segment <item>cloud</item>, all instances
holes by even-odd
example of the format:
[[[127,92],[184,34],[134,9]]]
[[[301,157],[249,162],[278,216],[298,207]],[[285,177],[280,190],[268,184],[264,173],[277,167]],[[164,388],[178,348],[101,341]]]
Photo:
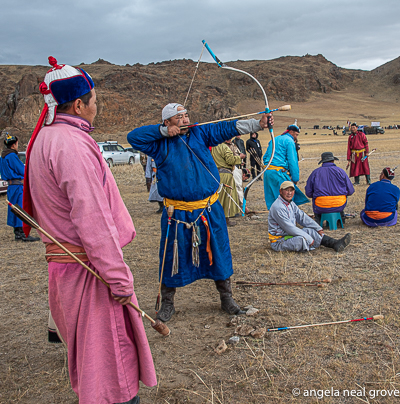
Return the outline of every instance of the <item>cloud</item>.
[[[0,64],[46,64],[48,55],[53,55],[61,62],[72,64],[89,63],[101,58],[116,64],[150,63],[166,60],[186,58],[197,60],[202,48],[201,40],[205,39],[222,61],[265,59],[271,59],[287,55],[322,54],[329,60],[342,67],[362,69],[371,69],[399,56],[396,52],[400,49],[400,25],[398,18],[400,7],[398,0],[384,0],[380,2],[369,0],[333,0],[329,2],[318,0],[288,0],[281,2],[267,2],[260,0],[201,0],[197,1],[183,0],[97,0],[71,0],[67,2],[45,2],[37,0],[16,0],[9,2],[2,0],[2,11]],[[204,54],[204,61],[211,61],[210,55]]]

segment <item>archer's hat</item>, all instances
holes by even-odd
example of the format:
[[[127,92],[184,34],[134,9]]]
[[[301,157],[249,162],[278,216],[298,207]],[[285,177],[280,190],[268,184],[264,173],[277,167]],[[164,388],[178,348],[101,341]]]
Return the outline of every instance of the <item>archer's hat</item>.
[[[45,121],[45,125],[50,125],[54,122],[57,106],[76,99],[90,92],[94,87],[94,83],[90,75],[81,68],[77,68],[67,65],[58,65],[57,61],[53,56],[48,57],[49,63],[52,67],[46,74],[44,80],[39,87],[40,92],[44,95],[45,104],[47,104],[48,109]]]
[[[289,125],[287,128],[287,131],[293,131],[299,133],[300,133],[300,129],[297,125],[291,124],[293,125]]]
[[[336,156],[335,158],[332,152],[325,152],[321,154],[321,162],[320,160],[318,164],[319,164],[327,162],[331,162],[335,160],[339,160]]]
[[[169,103],[163,108],[162,113],[162,120],[164,123],[164,120],[169,119],[173,117],[178,114],[182,114],[187,112],[187,110],[186,109],[180,110],[178,112],[178,107],[180,107],[184,108],[184,106],[178,103]]]
[[[393,180],[395,176],[395,174],[394,170],[389,167],[387,167],[383,169],[383,172],[386,177],[390,180]]]
[[[18,138],[16,136],[10,135],[7,131],[5,135],[4,144],[7,146],[11,146],[17,142],[18,140]]]
[[[295,186],[293,182],[291,181],[284,181],[280,186],[280,190],[289,188],[291,187],[295,189]]]

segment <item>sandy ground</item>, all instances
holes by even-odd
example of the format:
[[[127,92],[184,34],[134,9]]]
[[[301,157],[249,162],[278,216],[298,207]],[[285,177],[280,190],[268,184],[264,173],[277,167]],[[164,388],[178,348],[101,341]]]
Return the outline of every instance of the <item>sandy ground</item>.
[[[317,397],[305,399],[309,389],[339,391],[340,397],[324,397],[324,403],[395,402],[396,398],[389,398],[399,387],[400,365],[399,338],[400,329],[399,306],[399,227],[370,229],[362,225],[359,217],[348,219],[344,229],[326,232],[337,239],[349,231],[352,235],[352,243],[342,254],[323,247],[314,252],[302,254],[273,252],[268,243],[267,213],[260,213],[256,219],[238,219],[237,226],[229,229],[235,274],[232,279],[269,282],[308,281],[330,277],[333,282],[324,288],[292,286],[241,288],[234,289],[235,300],[243,307],[251,304],[260,310],[257,317],[243,317],[239,324],[270,327],[288,326],[344,320],[384,314],[384,320],[294,330],[267,334],[262,340],[240,335],[240,342],[219,355],[213,350],[222,339],[226,341],[235,334],[236,327],[230,323],[232,317],[220,311],[218,295],[212,281],[203,280],[178,290],[176,297],[176,316],[168,323],[172,334],[165,339],[145,323],[158,377],[158,386],[153,388],[141,387],[141,403],[265,403],[318,402]],[[0,252],[0,403],[79,403],[69,384],[65,347],[47,343],[47,273],[43,244],[14,242],[11,228],[6,226],[6,197],[0,196]],[[112,168],[122,196],[132,216],[138,234],[135,240],[124,249],[124,256],[134,275],[136,292],[141,308],[153,317],[157,292],[159,228],[160,216],[154,213],[158,207],[148,202],[141,166]],[[307,177],[317,165],[321,152],[331,151],[340,156],[345,156],[347,137],[317,134],[300,135],[302,161],[300,187],[304,188]],[[369,136],[370,147],[378,149],[371,160],[372,180],[376,181],[382,168],[387,165],[394,166],[400,164],[400,147],[396,141],[400,131],[389,131],[385,135]],[[258,181],[250,191],[248,201],[250,210],[265,211],[262,183]],[[366,186],[363,181],[349,201],[346,212],[358,214],[363,207]],[[267,145],[267,134],[261,133],[263,146]],[[305,212],[312,213],[311,204],[303,205]],[[337,165],[345,168],[345,158],[341,158]],[[299,388],[300,397],[294,397],[292,390]],[[393,182],[399,186],[400,180],[396,178]]]

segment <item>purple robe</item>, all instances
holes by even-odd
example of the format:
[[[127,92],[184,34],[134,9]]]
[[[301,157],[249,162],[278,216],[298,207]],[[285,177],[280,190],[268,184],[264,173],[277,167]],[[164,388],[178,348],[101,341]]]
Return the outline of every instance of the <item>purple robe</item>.
[[[312,198],[313,206],[313,211],[318,214],[335,212],[339,212],[343,211],[347,203],[347,199],[343,205],[338,207],[324,208],[320,207],[315,204],[315,198],[322,196],[342,196],[340,195],[348,196],[354,194],[354,188],[349,178],[346,173],[342,168],[338,167],[332,162],[327,162],[322,164],[322,166],[314,170],[309,177],[305,188],[305,192],[308,197]]]

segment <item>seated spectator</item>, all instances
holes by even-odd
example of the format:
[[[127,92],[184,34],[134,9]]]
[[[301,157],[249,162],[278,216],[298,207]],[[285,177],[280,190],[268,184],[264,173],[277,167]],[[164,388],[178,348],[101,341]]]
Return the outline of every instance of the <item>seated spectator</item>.
[[[268,221],[268,229],[271,248],[275,251],[309,251],[317,248],[321,245],[333,249],[337,252],[343,251],[346,246],[350,243],[351,236],[349,233],[339,240],[329,237],[323,233],[323,228],[313,220],[305,213],[292,201],[295,191],[294,183],[290,181],[284,181],[280,186],[280,195],[272,205],[269,212]],[[301,229],[295,225],[298,224],[304,227]]]
[[[344,223],[345,220],[344,215],[344,209],[347,203],[347,196],[354,194],[354,187],[346,173],[342,168],[336,166],[334,161],[339,159],[330,152],[326,152],[321,154],[321,160],[318,164],[322,164],[322,166],[314,170],[309,177],[305,188],[305,192],[308,197],[312,199],[314,215],[317,223],[320,223],[321,218],[321,214],[326,213],[340,212]]]
[[[365,205],[365,209],[361,211],[360,216],[365,225],[372,227],[383,226],[394,226],[397,222],[397,212],[400,193],[400,189],[391,183],[394,177],[395,173],[389,166],[383,169],[380,175],[379,181],[375,182],[369,186],[366,192]]]

